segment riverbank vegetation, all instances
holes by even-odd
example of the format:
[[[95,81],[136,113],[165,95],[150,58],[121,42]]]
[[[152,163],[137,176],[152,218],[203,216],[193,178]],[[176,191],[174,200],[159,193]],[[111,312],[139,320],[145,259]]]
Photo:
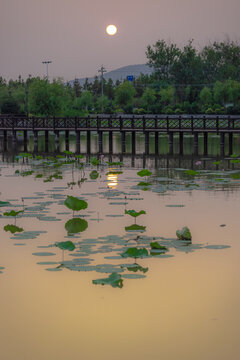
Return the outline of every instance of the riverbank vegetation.
[[[146,114],[150,113],[159,114],[203,113],[208,114],[240,114],[240,44],[229,40],[210,43],[199,50],[195,46],[192,40],[181,48],[173,43],[168,43],[163,40],[159,40],[152,46],[148,46],[146,52],[147,62],[152,68],[154,72],[150,75],[142,75],[131,82],[125,80],[114,83],[111,79],[103,81],[103,96],[101,88],[101,80],[96,76],[92,84],[87,79],[82,87],[76,78],[73,83],[66,83],[60,78],[49,82],[45,79],[29,76],[25,81],[21,76],[16,80],[7,81],[0,77],[0,114],[10,114],[40,116],[83,116],[93,113],[99,113],[118,114],[125,113]]]

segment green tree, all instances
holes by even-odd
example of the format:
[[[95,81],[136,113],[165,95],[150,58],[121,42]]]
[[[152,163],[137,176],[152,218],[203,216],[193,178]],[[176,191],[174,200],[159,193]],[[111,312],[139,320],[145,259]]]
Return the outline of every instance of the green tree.
[[[204,87],[201,91],[199,95],[200,103],[202,105],[211,105],[212,103],[213,97],[212,92],[209,87]]]
[[[118,107],[125,109],[123,110],[130,113],[133,109],[133,101],[135,93],[135,90],[133,86],[129,81],[126,81],[117,87],[115,94],[115,101]]]
[[[163,40],[158,40],[152,47],[149,45],[147,46],[146,55],[148,61],[148,65],[154,68],[155,73],[155,77],[159,80],[164,81],[168,83],[172,81],[172,76],[171,69],[173,65],[178,59],[181,53],[180,49],[178,48],[176,44],[168,44]]]
[[[155,104],[156,102],[156,95],[155,90],[150,88],[146,88],[141,98],[141,102],[142,108],[146,110],[148,112],[152,112]]]
[[[92,110],[94,104],[93,101],[93,96],[90,91],[84,91],[79,98],[76,99],[75,106],[77,109],[86,111],[87,113]]]

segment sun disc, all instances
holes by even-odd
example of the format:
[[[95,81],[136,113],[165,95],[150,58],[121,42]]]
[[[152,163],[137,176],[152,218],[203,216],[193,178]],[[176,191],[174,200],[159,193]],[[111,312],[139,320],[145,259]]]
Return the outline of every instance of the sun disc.
[[[114,25],[108,25],[106,29],[107,34],[112,36],[116,34],[117,32],[117,27]]]

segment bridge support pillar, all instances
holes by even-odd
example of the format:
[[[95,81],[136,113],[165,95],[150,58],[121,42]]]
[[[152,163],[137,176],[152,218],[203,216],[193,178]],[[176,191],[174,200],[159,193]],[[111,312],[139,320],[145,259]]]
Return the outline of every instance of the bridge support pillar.
[[[173,134],[171,131],[169,134],[169,155],[173,155],[173,141],[174,137],[173,139]]]
[[[27,139],[28,141],[27,136],[27,130],[24,130],[24,152],[27,152],[28,149],[27,144]]]
[[[37,152],[38,150],[38,131],[34,130],[34,152]]]
[[[15,152],[16,148],[17,138],[17,134],[16,130],[13,130],[12,133],[12,143],[13,149]]]
[[[3,133],[3,143],[4,141],[3,145],[4,151],[7,151],[7,130],[4,130]]]
[[[206,132],[204,132],[204,156],[207,156],[208,154],[208,133]]]
[[[65,150],[68,151],[69,151],[69,130],[66,130],[65,133]]]
[[[194,134],[194,155],[198,155],[198,134],[196,131]]]
[[[49,150],[49,134],[48,130],[45,130],[45,152],[48,152]]]
[[[226,133],[222,132],[220,134],[220,155],[223,156],[225,155],[225,134]]]
[[[91,133],[88,129],[87,134],[87,154],[90,154],[91,152]]]
[[[59,130],[55,130],[54,134],[55,132],[55,152],[59,152]]]
[[[145,132],[145,154],[148,155],[149,153],[149,132]]]
[[[121,134],[122,151],[122,154],[125,154],[126,152],[126,135],[125,131],[122,131]]]
[[[98,147],[99,153],[103,153],[103,133],[104,132],[100,131],[98,133]]]
[[[229,155],[232,155],[233,153],[233,133],[229,133]]]
[[[111,131],[109,131],[109,154],[112,154],[113,152],[113,132]]]
[[[78,129],[76,132],[76,153],[79,154],[80,154],[80,132]]]
[[[180,132],[179,135],[179,154],[182,155],[183,155],[183,132]]]
[[[159,133],[157,132],[155,132],[155,155],[158,155],[159,153]]]
[[[134,130],[132,133],[132,154],[135,154],[136,148],[136,134]]]

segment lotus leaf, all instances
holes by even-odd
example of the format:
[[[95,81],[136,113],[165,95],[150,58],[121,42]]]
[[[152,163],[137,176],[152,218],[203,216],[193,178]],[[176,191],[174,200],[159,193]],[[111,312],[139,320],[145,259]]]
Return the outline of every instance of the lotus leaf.
[[[191,241],[192,237],[190,231],[188,227],[184,227],[180,230],[178,230],[177,229],[176,234],[179,240],[186,240]]]
[[[62,152],[66,155],[73,155],[73,152],[66,150]]]
[[[192,176],[200,175],[198,174],[200,173],[194,170],[189,169],[191,170],[187,170],[183,171],[185,172],[185,174]]]
[[[87,202],[83,200],[81,200],[75,197],[71,196],[67,196],[67,198],[64,203],[68,208],[74,211],[79,211],[87,208],[88,206]]]
[[[89,175],[92,180],[94,180],[98,178],[99,177],[99,173],[95,170],[94,170],[89,174],[91,175]]]
[[[145,257],[149,255],[147,249],[145,248],[139,248],[139,249],[135,247],[133,248],[129,248],[124,252],[120,254],[121,256],[125,258],[126,257],[130,257],[134,258]]]
[[[127,210],[126,209],[125,214],[127,214],[131,216],[136,218],[137,217],[143,214],[145,214],[147,213],[143,210],[142,210],[138,212],[137,212],[134,210]]]
[[[142,170],[138,172],[137,171],[137,175],[141,177],[150,176],[152,175],[152,172],[148,171],[150,170],[144,169]]]
[[[127,266],[127,270],[130,271],[135,272],[139,271],[145,273],[149,270],[148,269],[147,267],[145,268],[137,264],[132,264],[134,265]]]
[[[4,212],[3,215],[6,216],[13,216],[14,217],[18,215],[19,214],[24,212],[24,210],[16,211],[12,210],[9,212]]]
[[[86,220],[78,218],[74,218],[70,220],[65,224],[65,229],[67,230],[68,234],[74,234],[85,231],[86,230],[88,226],[88,222]]]
[[[110,166],[123,166],[123,163],[121,162],[108,162],[106,163]]]
[[[149,186],[152,184],[150,183],[144,182],[140,182],[136,185],[141,186],[145,186],[143,187]]]
[[[91,157],[90,160],[90,164],[94,166],[100,165],[99,164],[99,160],[95,157]]]
[[[150,243],[151,249],[153,249],[165,251],[167,251],[167,248],[166,247],[161,245],[157,242],[152,242]]]
[[[10,206],[9,205],[11,204],[7,201],[0,201],[0,207]]]
[[[55,244],[55,246],[63,250],[67,250],[72,251],[75,249],[75,246],[73,242],[71,241],[66,241],[64,242],[60,242]]]
[[[127,227],[125,227],[125,231],[145,231],[146,227],[147,226],[142,226],[135,224],[132,225]]]
[[[4,227],[4,231],[8,232],[9,231],[13,234],[17,232],[22,232],[25,230],[22,228],[18,227],[14,225],[9,224],[5,226]]]
[[[94,280],[92,282],[93,284],[106,285],[110,285],[115,288],[116,287],[122,288],[123,286],[123,281],[121,277],[122,276],[115,272],[114,272],[107,278],[100,279]]]

